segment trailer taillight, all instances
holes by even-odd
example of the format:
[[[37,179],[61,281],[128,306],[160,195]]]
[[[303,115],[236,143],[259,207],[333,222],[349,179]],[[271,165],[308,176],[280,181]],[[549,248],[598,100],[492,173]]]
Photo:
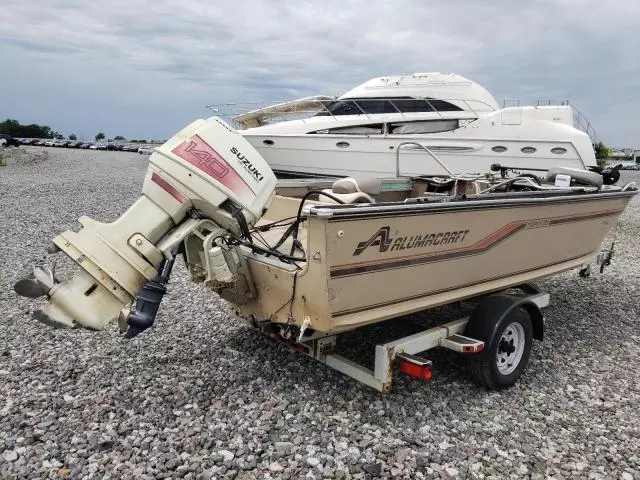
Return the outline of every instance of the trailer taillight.
[[[401,372],[402,372],[416,378],[424,380],[430,380],[432,377],[432,362],[417,356],[404,353],[398,355],[398,359]]]

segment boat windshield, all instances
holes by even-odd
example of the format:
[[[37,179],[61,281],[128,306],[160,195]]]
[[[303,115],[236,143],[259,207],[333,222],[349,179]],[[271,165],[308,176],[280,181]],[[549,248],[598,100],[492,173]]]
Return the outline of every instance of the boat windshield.
[[[430,98],[394,97],[392,98],[357,98],[333,101],[331,102],[322,102],[325,107],[323,111],[317,113],[315,116],[328,116],[372,114],[410,113],[444,111],[461,111],[463,109],[447,101]]]

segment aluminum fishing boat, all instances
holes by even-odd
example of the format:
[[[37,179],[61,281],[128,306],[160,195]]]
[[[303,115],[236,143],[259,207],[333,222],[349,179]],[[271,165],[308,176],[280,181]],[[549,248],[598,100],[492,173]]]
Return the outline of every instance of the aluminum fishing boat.
[[[60,233],[49,253],[63,252],[78,264],[75,275],[67,280],[57,279],[54,267],[40,266],[14,286],[19,295],[47,298],[46,304],[33,315],[47,325],[101,330],[115,320],[130,338],[153,326],[175,260],[182,257],[191,279],[228,301],[230,313],[243,321],[382,391],[390,390],[393,361],[402,360],[402,369],[423,379],[430,375],[429,362],[413,354],[438,346],[473,355],[474,377],[488,387],[504,387],[514,383],[526,362],[532,338],[542,338],[544,323],[539,309],[548,303],[548,296],[526,287],[526,296],[490,295],[571,269],[588,265],[601,253],[601,244],[637,191],[636,185],[606,186],[598,173],[568,168],[551,168],[542,178],[533,174],[512,176],[463,174],[434,177],[278,181],[266,162],[244,138],[217,117],[192,123],[152,153],[140,198],[118,219],[108,225],[82,216],[80,230]],[[469,319],[463,319],[376,349],[376,367],[373,373],[354,365],[335,352],[337,334],[435,306],[485,296]],[[606,265],[612,250],[607,250],[601,263]]]
[[[309,318],[308,328],[325,333],[338,332],[484,293],[526,283],[592,262],[600,252],[601,244],[636,191],[630,187],[586,185],[563,188],[530,182],[509,180],[498,188],[484,180],[458,181],[456,193],[441,184],[415,179],[390,179],[363,191],[342,180],[324,191],[366,203],[330,204],[323,200],[304,208],[297,238],[306,259],[303,264],[284,264],[271,257],[248,253],[247,259],[258,290],[264,292],[253,301],[233,307],[239,315],[276,323],[302,325],[305,318]],[[295,193],[296,181],[277,187],[277,195],[261,222],[270,222],[296,216],[301,200],[288,196]],[[267,245],[277,244],[286,227],[275,227],[263,232],[259,222],[256,231]],[[282,252],[295,252],[290,237],[280,248]],[[314,182],[305,182],[309,188]]]

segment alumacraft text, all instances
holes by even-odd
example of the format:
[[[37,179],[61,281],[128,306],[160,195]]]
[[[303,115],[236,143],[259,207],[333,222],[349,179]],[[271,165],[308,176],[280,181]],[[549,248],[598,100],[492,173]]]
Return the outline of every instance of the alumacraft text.
[[[470,230],[461,230],[422,234],[409,236],[403,236],[391,238],[389,225],[379,229],[372,237],[365,241],[359,243],[353,254],[355,256],[360,254],[369,247],[378,247],[380,252],[414,249],[430,246],[446,245],[462,243]]]

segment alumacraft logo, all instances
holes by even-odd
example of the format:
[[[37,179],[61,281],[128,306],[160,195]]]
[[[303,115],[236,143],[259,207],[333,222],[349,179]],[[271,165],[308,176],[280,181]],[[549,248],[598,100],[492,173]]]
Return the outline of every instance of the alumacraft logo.
[[[262,181],[264,177],[258,170],[255,166],[253,166],[249,160],[235,147],[231,147],[231,151],[238,159],[248,172],[251,173],[256,180],[258,182]]]
[[[380,252],[414,249],[429,246],[446,245],[462,243],[470,230],[461,230],[433,233],[429,233],[422,235],[402,236],[391,239],[390,234],[390,227],[386,226],[379,229],[372,237],[365,241],[359,243],[353,254],[355,256],[360,254],[369,247],[378,247]]]

